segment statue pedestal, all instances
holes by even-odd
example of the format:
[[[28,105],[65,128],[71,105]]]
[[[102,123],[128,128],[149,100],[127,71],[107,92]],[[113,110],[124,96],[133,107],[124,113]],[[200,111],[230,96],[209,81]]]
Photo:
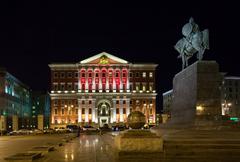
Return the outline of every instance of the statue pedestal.
[[[218,64],[214,61],[198,61],[188,67],[177,74],[175,76],[173,80],[173,101],[172,106],[171,119],[170,124],[178,124],[195,125],[193,126],[200,125],[212,125],[221,114],[221,97],[220,88],[222,77],[219,71]]]
[[[163,150],[163,142],[162,138],[153,133],[152,133],[148,130],[129,130],[119,135],[115,138],[115,143],[117,150],[119,154],[126,153],[145,153],[162,152]]]

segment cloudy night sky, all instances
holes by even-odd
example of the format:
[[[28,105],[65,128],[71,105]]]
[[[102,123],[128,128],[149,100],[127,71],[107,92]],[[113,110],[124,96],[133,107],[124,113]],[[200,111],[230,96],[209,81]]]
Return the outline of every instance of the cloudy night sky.
[[[181,70],[181,59],[177,59],[178,54],[173,47],[178,40],[182,38],[181,30],[183,25],[187,22],[192,15],[201,30],[208,28],[210,31],[210,49],[204,55],[204,60],[215,60],[219,63],[221,71],[228,72],[228,75],[240,75],[239,67],[239,47],[240,31],[239,18],[240,12],[237,4],[212,3],[201,1],[196,4],[192,3],[147,3],[118,4],[108,3],[76,3],[71,1],[59,2],[18,1],[17,3],[6,2],[1,5],[0,24],[0,67],[5,67],[11,73],[34,90],[49,90],[50,78],[50,70],[47,64],[55,62],[78,62],[84,59],[104,51],[133,63],[139,63],[146,62],[159,64],[157,71],[157,84],[159,96],[159,106],[161,103],[160,99],[162,92],[169,90],[172,86],[172,79],[175,74]],[[196,57],[193,57],[189,63],[196,61]]]

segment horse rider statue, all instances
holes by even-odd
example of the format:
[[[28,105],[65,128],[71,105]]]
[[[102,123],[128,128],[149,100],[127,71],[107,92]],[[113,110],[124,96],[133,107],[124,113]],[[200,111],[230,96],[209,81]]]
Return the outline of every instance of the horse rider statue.
[[[205,49],[209,49],[209,33],[208,29],[201,31],[200,30],[197,24],[195,23],[193,18],[191,17],[188,23],[184,25],[182,29],[182,33],[184,37],[178,41],[174,47],[180,54],[178,57],[178,58],[182,58],[182,69],[183,69],[188,66],[188,59],[190,59],[194,54],[194,53],[198,52],[197,54],[197,58],[198,60],[202,60]]]

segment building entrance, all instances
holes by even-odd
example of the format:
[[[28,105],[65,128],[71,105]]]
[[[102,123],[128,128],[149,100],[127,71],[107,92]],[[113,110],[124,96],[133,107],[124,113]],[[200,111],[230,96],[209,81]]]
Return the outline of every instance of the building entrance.
[[[110,102],[106,100],[102,100],[104,101],[100,101],[98,105],[98,122],[100,127],[101,127],[105,124],[109,124],[110,120],[110,116],[111,112],[110,107]]]

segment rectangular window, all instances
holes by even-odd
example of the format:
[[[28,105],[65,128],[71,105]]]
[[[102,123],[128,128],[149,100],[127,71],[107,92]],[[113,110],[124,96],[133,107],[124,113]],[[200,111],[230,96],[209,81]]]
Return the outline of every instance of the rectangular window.
[[[63,100],[61,100],[61,105],[64,106],[65,105],[65,101]]]
[[[55,115],[59,114],[58,113],[57,109],[54,110]]]
[[[123,114],[126,114],[126,108],[123,108]]]
[[[58,104],[58,100],[54,100],[54,106],[57,106]]]
[[[153,77],[153,73],[151,71],[149,74],[150,79],[151,78]]]
[[[78,83],[74,83],[74,90],[77,91],[78,89]]]
[[[92,114],[92,109],[90,107],[89,112],[89,114]]]
[[[102,77],[106,77],[106,74],[104,73],[102,73]]]
[[[78,112],[78,109],[75,109],[75,113],[77,116]]]
[[[68,78],[72,78],[72,72],[68,72]]]
[[[56,91],[58,90],[58,83],[54,83],[53,87],[54,86],[53,88],[55,92]]]
[[[117,99],[116,104],[119,104],[119,100],[118,101]]]
[[[136,72],[135,75],[137,77],[139,77],[139,72]]]
[[[91,102],[93,101],[89,100],[89,105],[93,103]]]
[[[146,72],[143,72],[142,75],[143,78],[147,77],[146,76]]]
[[[65,89],[65,84],[63,83],[61,83],[61,90],[64,91]]]
[[[84,77],[85,77],[85,73],[82,73],[81,76]]]
[[[126,102],[127,101],[123,100],[123,104],[126,104]]]
[[[119,114],[119,108],[116,108],[116,114]]]
[[[124,72],[122,77],[126,77],[126,72],[125,74]]]
[[[58,78],[58,72],[54,72],[54,78]]]
[[[92,77],[92,73],[90,73],[89,72],[88,77]]]
[[[99,77],[98,72],[97,74],[96,72],[95,77]]]
[[[119,77],[119,73],[117,72],[115,75],[115,77]]]
[[[130,79],[131,78],[133,77],[133,73],[131,71],[129,75],[130,75]]]
[[[85,108],[82,108],[82,114],[85,114]]]
[[[83,99],[82,102],[83,106],[85,103],[85,101]]]
[[[68,83],[68,89],[69,91],[72,90],[72,83]]]
[[[62,115],[64,115],[64,109],[62,109]]]
[[[75,72],[75,78],[78,78],[78,72]]]
[[[65,73],[63,72],[61,72],[60,76],[61,78],[65,78]]]

